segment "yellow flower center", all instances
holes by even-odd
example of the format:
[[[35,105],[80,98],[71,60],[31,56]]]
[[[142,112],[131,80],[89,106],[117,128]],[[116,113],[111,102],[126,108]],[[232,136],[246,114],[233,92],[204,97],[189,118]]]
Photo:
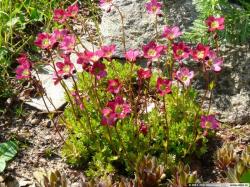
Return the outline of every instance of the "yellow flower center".
[[[219,27],[219,25],[218,21],[213,21],[211,24],[211,28],[213,28],[214,29]]]
[[[43,43],[44,46],[49,46],[50,44],[50,40],[48,39],[44,39],[42,43]]]
[[[112,52],[107,52],[106,55],[107,57],[111,57],[112,56]]]
[[[70,69],[70,65],[66,65],[63,67],[63,71],[66,73],[69,73],[71,68]]]
[[[29,76],[30,75],[30,71],[27,69],[26,69],[22,72],[22,76]]]
[[[174,33],[170,33],[169,35],[169,39],[174,39],[175,37]]]
[[[211,128],[212,127],[212,123],[208,121],[205,123],[205,127],[207,128]]]
[[[122,111],[123,111],[121,106],[119,104],[117,107],[116,105],[115,112],[118,113],[122,113]]]
[[[95,55],[90,59],[95,62],[99,60],[99,57],[96,55]]]
[[[203,59],[204,57],[204,51],[200,51],[197,53],[197,57],[200,59]]]
[[[165,90],[166,89],[166,85],[161,85],[160,88],[160,90]]]
[[[183,50],[179,49],[177,51],[177,55],[182,56],[183,54]]]
[[[156,12],[158,8],[157,6],[152,6],[152,12]]]
[[[157,50],[151,49],[148,50],[148,55],[152,57],[156,56],[157,52],[155,51]]]
[[[187,76],[183,76],[182,81],[184,82],[189,79],[188,78]]]

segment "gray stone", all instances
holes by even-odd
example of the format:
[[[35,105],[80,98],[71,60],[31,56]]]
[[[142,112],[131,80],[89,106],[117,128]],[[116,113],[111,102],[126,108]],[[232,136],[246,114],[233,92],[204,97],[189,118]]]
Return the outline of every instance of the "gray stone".
[[[165,5],[165,10],[167,18],[168,24],[173,25],[179,26],[181,29],[185,31],[186,30],[191,26],[192,26],[193,21],[196,19],[198,14],[192,0],[176,0],[174,1],[167,1]]]
[[[223,49],[224,59],[224,66],[221,74],[219,74],[214,95],[213,110],[218,113],[221,120],[227,123],[243,124],[250,121],[250,76],[249,72],[250,68],[250,49],[249,45],[243,45],[241,46],[228,46]]]
[[[126,49],[134,49],[141,48],[142,45],[148,42],[154,38],[156,33],[155,26],[155,16],[150,15],[146,12],[145,5],[146,1],[138,0],[114,0],[113,2],[120,10],[124,18],[124,26],[126,38]],[[117,50],[116,56],[121,58],[124,50],[122,40],[122,31],[121,16],[116,8],[112,7],[111,11],[107,12],[103,11],[102,21],[100,27],[101,33],[103,37],[104,44],[116,44]],[[162,24],[157,28],[162,31]],[[161,18],[160,22],[163,23]]]
[[[113,2],[120,10],[124,18],[124,26],[126,38],[126,49],[141,49],[142,45],[147,43],[152,40],[156,37],[155,21],[156,19],[154,15],[149,15],[146,10],[145,5],[147,1],[137,0],[113,0]],[[163,27],[167,22],[172,25],[180,26],[182,30],[183,29],[190,27],[192,23],[196,16],[195,8],[191,0],[181,0],[173,2],[172,1],[166,4],[165,9],[168,14],[167,19],[163,20],[167,16],[158,17],[158,36],[163,32]],[[107,12],[103,11],[102,21],[100,27],[101,33],[103,37],[104,44],[116,44],[117,48],[117,52],[115,55],[120,58],[122,58],[124,49],[122,41],[122,30],[121,17],[118,11],[115,7],[112,7],[111,11]]]

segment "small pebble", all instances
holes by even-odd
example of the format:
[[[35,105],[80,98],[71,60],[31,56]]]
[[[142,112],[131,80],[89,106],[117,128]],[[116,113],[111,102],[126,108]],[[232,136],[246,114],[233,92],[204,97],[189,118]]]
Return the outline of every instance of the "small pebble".
[[[4,177],[2,176],[0,176],[0,182],[3,182],[4,181]]]
[[[241,125],[238,125],[233,128],[237,129],[240,129],[241,127]]]
[[[38,125],[40,121],[38,118],[34,118],[36,119],[32,119],[31,122],[32,125]]]

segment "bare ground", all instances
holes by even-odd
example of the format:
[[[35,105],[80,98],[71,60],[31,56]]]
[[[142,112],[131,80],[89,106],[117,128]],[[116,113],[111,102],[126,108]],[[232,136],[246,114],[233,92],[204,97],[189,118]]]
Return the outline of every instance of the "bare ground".
[[[20,143],[20,149],[14,160],[9,163],[4,173],[0,177],[0,186],[5,182],[15,180],[19,182],[19,186],[35,186],[34,184],[35,180],[33,174],[36,171],[42,168],[53,170],[58,170],[64,173],[69,178],[72,183],[77,182],[80,178],[82,171],[70,167],[61,156],[60,151],[63,144],[63,141],[56,130],[55,126],[49,119],[47,115],[42,113],[27,106],[24,106],[21,113],[18,117],[12,113],[10,113],[4,116],[0,117],[0,142],[10,139],[17,139]],[[224,143],[233,143],[236,147],[236,152],[241,152],[250,141],[250,124],[240,125],[230,125],[222,124],[221,129],[216,134],[215,139],[211,140],[210,143],[209,152],[199,160],[196,160],[196,164],[192,164],[192,169],[197,170],[199,175],[202,176],[203,180],[209,182],[223,182],[222,174],[220,172],[215,166],[213,162],[213,155],[217,148],[221,146]],[[60,133],[65,140],[66,136],[65,129],[62,127],[58,127]]]

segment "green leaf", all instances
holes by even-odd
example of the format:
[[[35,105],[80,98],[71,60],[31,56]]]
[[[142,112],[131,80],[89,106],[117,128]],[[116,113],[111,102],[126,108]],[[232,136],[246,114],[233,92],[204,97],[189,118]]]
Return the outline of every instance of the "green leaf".
[[[11,18],[6,24],[7,26],[11,28],[15,26],[20,20],[19,21],[19,17],[14,17],[16,18]]]
[[[33,21],[42,21],[42,14],[43,13],[39,12],[36,8],[31,11],[30,19]]]
[[[245,172],[244,173],[240,178],[240,182],[243,183],[250,183],[250,169],[249,169]]]
[[[3,172],[6,166],[6,162],[4,160],[0,160],[0,173]]]
[[[7,141],[9,142],[1,143],[0,146],[0,172],[4,172],[2,171],[4,170],[6,166],[6,162],[14,158],[14,157],[17,153],[17,151],[18,147],[16,142],[12,141]]]

